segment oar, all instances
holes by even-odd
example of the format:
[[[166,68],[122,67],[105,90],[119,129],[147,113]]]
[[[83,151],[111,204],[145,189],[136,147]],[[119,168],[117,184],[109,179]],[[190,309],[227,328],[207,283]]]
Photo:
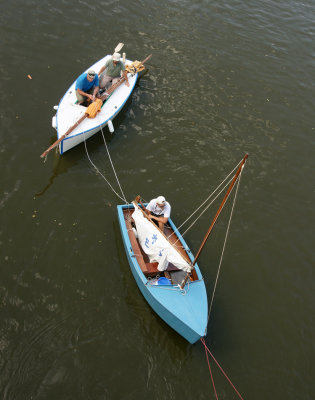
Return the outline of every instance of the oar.
[[[49,152],[53,149],[58,146],[60,142],[66,138],[80,123],[88,117],[88,113],[85,113],[74,125],[69,128],[65,134],[64,134],[56,141],[46,150],[42,153],[40,157],[42,158],[46,157]],[[107,99],[114,90],[124,82],[125,78],[121,78],[118,82],[110,87],[100,98],[103,102]]]
[[[115,47],[114,52],[114,53],[118,52],[123,48],[124,44],[125,43],[120,43]]]
[[[135,200],[137,203],[140,203],[144,211],[146,218],[150,220],[150,219],[145,211],[146,209],[141,200],[141,196],[139,195],[138,195]]]
[[[42,153],[40,157],[42,158],[46,157],[49,152],[54,148],[58,146],[61,141],[65,139],[65,137],[69,135],[82,121],[88,117],[89,116],[85,113],[73,126],[69,128],[67,132],[64,134],[47,149],[46,150],[46,151]]]

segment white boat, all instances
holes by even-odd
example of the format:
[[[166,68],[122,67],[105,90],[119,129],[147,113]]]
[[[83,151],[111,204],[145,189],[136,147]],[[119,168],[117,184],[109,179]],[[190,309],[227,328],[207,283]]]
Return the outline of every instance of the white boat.
[[[71,133],[64,138],[59,144],[59,148],[60,154],[62,154],[90,137],[108,124],[112,132],[112,121],[121,110],[132,92],[136,83],[138,76],[137,72],[133,74],[128,73],[129,88],[124,82],[118,87],[114,91],[104,103],[100,111],[95,118],[86,118],[73,129]],[[75,80],[62,98],[58,106],[54,106],[58,113],[52,118],[52,125],[57,131],[58,140],[85,115],[87,108],[81,105],[77,104],[77,100],[75,92]],[[97,73],[106,62],[112,55],[106,55],[105,57],[89,67],[85,72],[92,69]],[[125,65],[133,63],[127,59]]]

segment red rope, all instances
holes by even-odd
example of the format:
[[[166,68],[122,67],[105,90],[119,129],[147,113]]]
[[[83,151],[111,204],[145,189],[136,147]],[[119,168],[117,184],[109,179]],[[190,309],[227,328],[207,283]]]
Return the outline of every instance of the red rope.
[[[205,351],[207,359],[209,370],[211,378],[214,391],[216,398],[218,400],[218,398],[214,382],[212,373],[210,364],[209,359],[206,348],[205,347]],[[202,338],[201,341],[204,341],[203,340]],[[203,342],[204,344],[205,346],[205,343]]]
[[[206,355],[208,351],[209,353],[223,374],[235,391],[241,400],[245,400],[243,398],[237,390],[222,368],[219,364],[218,362],[212,354],[209,349],[206,345],[204,338],[201,338],[201,341],[205,347],[206,353]],[[210,370],[211,377],[213,380],[211,372]],[[210,366],[209,361],[208,361],[208,365]],[[208,359],[208,355],[207,354],[207,359]]]

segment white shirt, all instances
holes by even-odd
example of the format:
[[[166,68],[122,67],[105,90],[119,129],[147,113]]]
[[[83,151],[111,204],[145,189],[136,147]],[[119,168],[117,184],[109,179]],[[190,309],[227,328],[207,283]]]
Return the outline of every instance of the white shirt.
[[[162,208],[159,207],[156,202],[156,199],[152,199],[146,207],[146,209],[153,213],[157,215],[162,215],[167,218],[169,218],[171,213],[171,208],[170,204],[166,201],[164,207]]]

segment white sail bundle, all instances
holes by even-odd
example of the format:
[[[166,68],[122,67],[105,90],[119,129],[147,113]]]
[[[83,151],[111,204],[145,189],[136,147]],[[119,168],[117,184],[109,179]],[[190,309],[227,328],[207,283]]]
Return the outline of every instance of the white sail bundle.
[[[145,217],[140,209],[136,208],[132,215],[135,223],[139,242],[143,250],[148,256],[151,262],[158,262],[158,270],[163,271],[167,269],[169,263],[186,272],[191,272],[191,267],[188,263],[179,253],[156,227]]]

